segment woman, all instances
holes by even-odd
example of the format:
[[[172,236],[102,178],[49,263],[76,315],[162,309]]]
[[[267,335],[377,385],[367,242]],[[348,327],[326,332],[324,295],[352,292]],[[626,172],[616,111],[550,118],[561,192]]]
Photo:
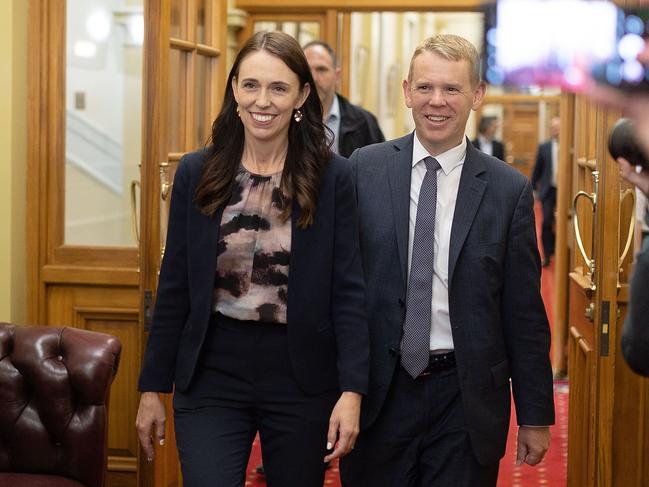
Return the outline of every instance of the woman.
[[[253,437],[259,432],[268,486],[322,487],[325,462],[350,452],[359,428],[360,401],[367,388],[369,350],[354,190],[347,162],[330,152],[322,119],[322,110],[308,64],[298,43],[285,33],[261,33],[254,35],[240,51],[230,73],[222,109],[212,128],[212,145],[204,151],[185,155],[175,175],[165,255],[162,263],[154,319],[138,386],[142,393],[136,424],[141,444],[149,461],[154,457],[152,435],[163,444],[165,412],[158,393],[174,391],[174,415],[178,448],[185,486],[242,486]]]

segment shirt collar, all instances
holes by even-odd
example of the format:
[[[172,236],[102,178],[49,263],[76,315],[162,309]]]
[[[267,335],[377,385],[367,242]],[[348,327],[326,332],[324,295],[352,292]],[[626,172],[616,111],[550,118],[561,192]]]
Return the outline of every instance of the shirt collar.
[[[338,97],[335,93],[334,98],[329,112],[326,117],[327,121],[333,118],[335,120],[339,120],[340,118],[340,107]]]
[[[467,143],[465,137],[463,137],[462,142],[457,146],[450,149],[445,152],[434,157],[439,163],[446,176],[457,166],[463,164],[466,156]],[[415,130],[413,140],[413,149],[412,168],[426,157],[432,157],[424,147],[419,140]]]

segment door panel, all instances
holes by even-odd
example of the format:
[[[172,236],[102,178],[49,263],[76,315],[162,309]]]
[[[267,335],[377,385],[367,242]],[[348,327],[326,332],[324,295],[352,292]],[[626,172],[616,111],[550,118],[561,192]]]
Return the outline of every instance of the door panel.
[[[322,13],[307,14],[295,13],[270,14],[256,13],[249,16],[246,26],[242,31],[239,40],[240,46],[251,36],[255,33],[261,31],[282,31],[294,37],[302,45],[313,40],[320,40],[325,36],[326,30],[326,15]],[[336,46],[335,42],[330,45]]]
[[[642,415],[647,408],[646,381],[633,374],[623,361],[620,349],[620,337],[628,299],[628,279],[631,262],[630,251],[625,256],[633,212],[626,185],[620,181],[618,168],[607,152],[606,142],[609,129],[620,115],[591,105],[584,97],[577,97],[574,112],[573,182],[572,187],[572,218],[570,233],[571,245],[569,315],[570,332],[568,369],[570,380],[569,470],[568,485],[576,487],[586,485],[602,486],[641,485],[649,481],[640,452],[646,443],[649,429]]]
[[[60,0],[29,2],[29,51],[28,166],[27,170],[28,258],[28,322],[34,324],[77,327],[110,333],[119,337],[122,343],[122,364],[111,391],[108,442],[108,485],[133,485],[137,484],[138,447],[133,426],[137,406],[136,381],[142,343],[139,321],[138,250],[130,229],[129,188],[139,162],[139,53],[142,48],[123,28],[130,15],[137,21],[141,12],[135,7],[126,14],[118,8],[102,11],[87,34],[94,36],[90,51],[77,49],[91,14],[82,4]],[[106,214],[112,219],[113,205],[117,209],[118,226],[107,225]],[[103,232],[104,226],[119,234],[117,239]],[[106,103],[113,105],[114,110],[105,110]],[[102,203],[98,196],[101,192],[106,198]],[[129,110],[138,112],[130,117]]]
[[[503,139],[506,145],[507,162],[524,174],[530,179],[535,164],[536,152],[539,141],[538,137],[539,131],[539,114],[538,103],[511,103],[504,106],[503,133]]]
[[[568,485],[593,485],[594,458],[589,450],[582,451],[578,450],[583,445],[592,443],[594,432],[593,417],[587,414],[583,414],[583,410],[578,408],[569,409],[569,432],[568,455],[571,460],[568,464]],[[569,354],[573,361],[569,394],[569,400],[571,404],[592,404],[592,397],[591,377],[594,370],[594,354],[588,339],[581,334],[577,326],[571,326],[568,340]]]

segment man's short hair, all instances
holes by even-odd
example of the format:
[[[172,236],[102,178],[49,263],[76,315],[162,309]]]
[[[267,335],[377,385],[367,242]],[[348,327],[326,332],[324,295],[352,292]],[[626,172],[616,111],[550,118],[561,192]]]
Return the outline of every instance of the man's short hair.
[[[496,116],[482,116],[480,119],[478,127],[478,133],[483,134],[487,131],[491,124],[498,120]]]
[[[459,36],[450,34],[441,34],[425,39],[415,50],[411,59],[408,76],[408,81],[412,82],[413,64],[416,57],[425,51],[433,53],[442,57],[448,60],[456,61],[467,60],[470,66],[470,79],[473,87],[477,86],[481,81],[480,56],[474,45],[467,40]]]
[[[333,49],[327,42],[320,40],[314,40],[307,43],[303,46],[303,51],[310,47],[319,46],[323,47],[328,53],[332,59],[334,68],[337,67],[337,60],[336,55]]]

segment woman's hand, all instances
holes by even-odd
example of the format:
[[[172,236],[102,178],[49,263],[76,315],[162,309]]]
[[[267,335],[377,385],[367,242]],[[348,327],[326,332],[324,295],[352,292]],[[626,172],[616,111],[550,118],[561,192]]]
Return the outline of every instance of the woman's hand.
[[[160,445],[164,445],[166,413],[164,405],[157,392],[143,392],[141,396],[136,419],[136,427],[139,439],[148,461],[150,462],[154,459],[153,428],[155,424],[155,434],[156,440]]]
[[[360,414],[362,395],[358,393],[346,391],[342,393],[339,399],[333,409],[329,422],[329,428],[327,438],[327,450],[335,449],[323,458],[325,462],[344,456],[350,452],[353,448],[360,429]]]

